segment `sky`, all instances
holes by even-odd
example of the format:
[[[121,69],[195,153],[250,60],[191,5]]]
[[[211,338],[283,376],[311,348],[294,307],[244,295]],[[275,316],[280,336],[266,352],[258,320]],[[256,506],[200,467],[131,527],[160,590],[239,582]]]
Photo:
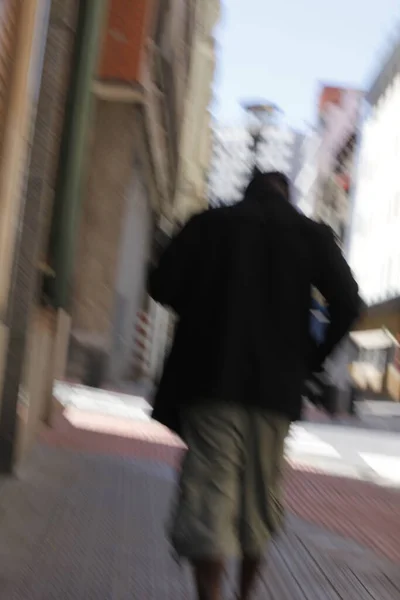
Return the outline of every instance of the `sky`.
[[[400,30],[398,24],[400,20],[400,0],[336,0],[329,2],[316,0],[223,0],[222,19],[216,32],[218,58],[215,89],[216,97],[213,111],[219,122],[228,123],[241,118],[240,102],[244,100],[265,100],[277,104],[284,113],[284,118],[293,126],[302,130],[316,122],[316,109],[319,86],[321,82],[365,89],[369,87],[387,48]]]

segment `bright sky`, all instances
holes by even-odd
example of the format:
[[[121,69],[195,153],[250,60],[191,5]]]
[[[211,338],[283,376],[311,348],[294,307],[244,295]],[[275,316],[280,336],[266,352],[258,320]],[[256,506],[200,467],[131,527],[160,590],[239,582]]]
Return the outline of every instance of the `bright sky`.
[[[363,89],[369,85],[388,37],[394,33],[397,21],[400,17],[400,0],[336,0],[328,2],[321,0],[223,0],[223,18],[217,34],[219,57],[216,84],[217,99],[214,112],[219,120],[228,122],[240,116],[239,102],[244,99],[264,99],[278,104],[291,124],[303,129],[305,121],[315,123],[318,86],[320,81],[335,84],[354,86]]]

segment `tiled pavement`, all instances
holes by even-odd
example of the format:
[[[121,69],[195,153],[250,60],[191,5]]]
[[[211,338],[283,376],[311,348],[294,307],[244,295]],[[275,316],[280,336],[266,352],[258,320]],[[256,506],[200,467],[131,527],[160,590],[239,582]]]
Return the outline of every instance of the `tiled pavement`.
[[[163,526],[173,483],[174,470],[163,464],[129,458],[88,455],[43,447],[36,448],[34,461],[18,480],[7,482],[0,493],[0,596],[1,600],[187,600],[194,598],[188,569],[179,567],[171,557],[163,533]],[[287,600],[358,599],[392,600],[400,595],[400,575],[398,566],[351,542],[292,516],[288,520],[287,530],[280,540],[271,547],[256,599]],[[227,580],[227,599],[232,598],[232,575]]]
[[[286,496],[288,508],[299,517],[317,525],[322,525],[336,534],[343,535],[376,551],[383,556],[400,564],[400,490],[388,489],[365,482],[339,477],[328,476],[322,473],[308,469],[289,468],[286,479]],[[174,467],[178,466],[185,447],[181,441],[164,428],[153,422],[131,421],[120,418],[88,413],[71,408],[57,415],[53,429],[43,430],[42,440],[50,446],[88,454],[112,455],[124,458],[135,458],[165,464]]]
[[[188,570],[179,568],[170,555],[162,532],[177,463],[183,450],[177,438],[155,424],[129,422],[98,415],[71,412],[68,416],[74,425],[58,414],[55,430],[43,432],[42,445],[37,447],[31,462],[18,479],[6,481],[0,489],[0,600],[16,600],[189,600],[194,597]],[[286,532],[279,541],[271,546],[257,600],[353,600],[393,600],[400,597],[400,496],[397,492],[354,481],[290,470],[287,479],[287,502],[291,511]],[[226,586],[232,587],[232,576]],[[233,597],[228,589],[227,600]]]

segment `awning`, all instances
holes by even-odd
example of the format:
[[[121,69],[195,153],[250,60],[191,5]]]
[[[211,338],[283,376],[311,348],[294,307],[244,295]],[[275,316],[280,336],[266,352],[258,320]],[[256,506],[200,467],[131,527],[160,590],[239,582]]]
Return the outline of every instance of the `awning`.
[[[387,329],[378,329],[350,332],[350,339],[360,348],[367,350],[374,350],[387,349],[393,346],[400,346],[396,339],[392,336]]]

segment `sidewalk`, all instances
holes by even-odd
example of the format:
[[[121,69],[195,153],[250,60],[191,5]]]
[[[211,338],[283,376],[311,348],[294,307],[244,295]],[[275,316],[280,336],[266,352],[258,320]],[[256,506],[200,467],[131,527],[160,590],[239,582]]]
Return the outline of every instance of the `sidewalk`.
[[[0,489],[0,599],[7,600],[190,600],[194,597],[188,568],[180,569],[170,556],[163,529],[177,465],[183,449],[179,440],[161,427],[151,422],[137,422],[77,411],[69,414],[72,424],[59,414],[55,430],[45,430],[30,462],[17,479],[5,481]],[[400,595],[400,493],[369,485],[290,469],[287,481],[287,501],[290,511],[287,530],[280,540],[270,548],[268,562],[255,600],[357,600],[392,600]],[[227,584],[227,600],[232,598],[232,573]]]
[[[151,413],[151,408],[148,400],[152,394],[152,388],[150,383],[146,382],[139,384],[128,382],[119,388],[111,387],[101,390],[95,390],[73,382],[58,382],[55,387],[55,394],[64,406],[72,405],[88,411],[96,411],[107,414],[138,418],[140,410],[148,417]],[[400,433],[400,402],[363,400],[356,403],[356,415],[352,416],[346,413],[331,417],[325,412],[316,408],[312,403],[306,403],[304,411],[304,421],[308,422],[334,425],[344,425],[356,428]]]

